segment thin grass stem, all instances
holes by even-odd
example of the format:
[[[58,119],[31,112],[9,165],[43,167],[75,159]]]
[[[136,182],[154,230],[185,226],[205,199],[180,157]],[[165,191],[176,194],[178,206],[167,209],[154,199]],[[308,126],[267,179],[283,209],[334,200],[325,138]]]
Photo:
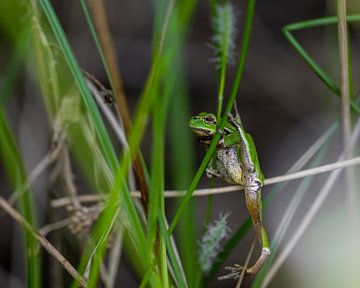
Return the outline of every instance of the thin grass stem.
[[[340,67],[341,91],[342,109],[343,136],[343,140],[345,159],[350,159],[352,156],[352,148],[350,143],[351,131],[351,123],[350,98],[350,94],[352,89],[350,85],[351,81],[350,79],[351,75],[350,60],[351,62],[350,49],[348,43],[348,32],[346,16],[346,0],[337,0],[338,28],[339,55]],[[348,197],[349,215],[349,219],[352,226],[352,231],[356,231],[358,226],[357,195],[353,186],[354,180],[352,176],[352,168],[345,169],[346,179],[346,192]]]
[[[222,129],[227,121],[228,115],[226,114],[230,113],[236,99],[241,80],[245,65],[245,62],[247,54],[252,26],[254,16],[255,6],[256,0],[249,0],[247,7],[246,18],[243,33],[242,43],[241,50],[237,67],[235,79],[232,87],[232,91],[229,99],[226,106],[219,128]],[[180,217],[191,198],[193,193],[197,186],[213,154],[220,139],[221,136],[218,132],[214,137],[203,160],[200,165],[183,199],[182,199],[168,230],[168,234],[171,235],[174,231],[177,224],[180,219]]]
[[[4,198],[0,196],[0,208],[2,209],[12,218],[28,231],[43,247],[48,253],[56,259],[73,278],[78,280],[81,287],[87,287],[87,282],[61,253],[45,238],[36,230],[33,227],[29,222],[25,220],[23,216],[16,211]]]

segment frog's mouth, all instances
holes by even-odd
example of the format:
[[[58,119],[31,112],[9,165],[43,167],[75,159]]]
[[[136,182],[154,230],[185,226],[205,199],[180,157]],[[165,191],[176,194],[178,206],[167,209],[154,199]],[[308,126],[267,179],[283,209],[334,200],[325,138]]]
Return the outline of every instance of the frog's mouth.
[[[205,129],[197,128],[196,129],[192,129],[193,133],[199,137],[202,138],[212,137],[214,135],[214,131],[209,130]]]

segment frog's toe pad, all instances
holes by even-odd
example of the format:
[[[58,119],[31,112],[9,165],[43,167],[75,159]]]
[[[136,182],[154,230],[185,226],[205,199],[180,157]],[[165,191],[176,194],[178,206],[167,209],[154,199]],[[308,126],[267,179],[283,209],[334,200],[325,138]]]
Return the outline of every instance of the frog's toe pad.
[[[234,264],[234,266],[227,266],[223,269],[230,271],[231,272],[227,274],[219,277],[218,276],[218,280],[222,280],[233,279],[235,280],[239,278],[241,273],[244,267],[238,264]],[[254,275],[248,268],[245,272],[245,276],[252,276]]]
[[[223,269],[230,271],[231,272],[227,274],[222,276],[218,277],[218,280],[222,280],[233,279],[235,280],[239,278],[243,267],[237,264],[234,264],[234,266],[227,266]]]

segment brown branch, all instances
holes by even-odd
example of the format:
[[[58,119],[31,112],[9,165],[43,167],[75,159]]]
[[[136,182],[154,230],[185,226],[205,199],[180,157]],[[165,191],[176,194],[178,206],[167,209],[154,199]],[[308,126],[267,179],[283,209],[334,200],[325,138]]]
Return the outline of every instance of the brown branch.
[[[104,55],[109,74],[110,81],[114,90],[117,106],[121,116],[127,136],[131,130],[131,121],[122,81],[121,75],[118,64],[118,61],[107,19],[106,11],[104,5],[103,0],[98,0],[96,1],[88,1],[94,24]],[[138,151],[133,160],[133,164],[141,196],[142,203],[146,214],[147,214],[148,197],[148,190],[142,165],[140,159],[140,154]]]
[[[87,286],[87,282],[70,263],[54,246],[35,229],[33,228],[31,224],[24,219],[22,215],[17,212],[4,198],[0,196],[0,208],[4,210],[8,215],[25,228],[28,232],[32,234],[34,238],[36,238],[46,251],[57,260],[72,277],[78,281],[82,288]]]

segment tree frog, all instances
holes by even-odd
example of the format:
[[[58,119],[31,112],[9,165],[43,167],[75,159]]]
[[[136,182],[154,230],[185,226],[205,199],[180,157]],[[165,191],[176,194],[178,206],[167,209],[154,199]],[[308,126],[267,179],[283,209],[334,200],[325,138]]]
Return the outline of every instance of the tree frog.
[[[246,275],[253,276],[260,270],[270,252],[267,235],[262,222],[262,211],[261,188],[264,183],[264,176],[261,170],[254,142],[250,134],[246,132],[240,120],[240,117],[236,110],[236,116],[229,115],[229,119],[225,125],[223,131],[219,131],[222,135],[217,148],[215,156],[208,166],[207,173],[207,177],[220,177],[231,184],[240,185],[244,187],[246,206],[251,217],[258,241],[262,247],[262,252],[256,263],[253,266],[246,269]],[[217,131],[217,120],[215,114],[203,112],[190,119],[189,125],[195,135],[197,135],[200,141],[207,149]],[[222,277],[222,279],[238,277],[243,269],[239,264],[234,267],[225,267],[232,272],[228,275]]]

